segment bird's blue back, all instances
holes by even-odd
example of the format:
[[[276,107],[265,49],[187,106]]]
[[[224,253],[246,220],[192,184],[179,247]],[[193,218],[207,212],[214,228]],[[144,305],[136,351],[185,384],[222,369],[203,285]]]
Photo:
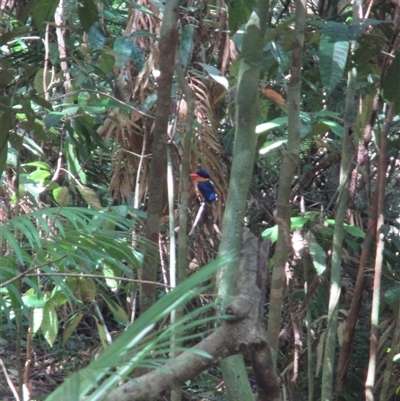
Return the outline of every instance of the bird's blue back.
[[[199,192],[203,195],[205,201],[210,203],[216,200],[216,194],[214,188],[214,184],[210,181],[206,181],[202,182],[198,182],[197,184]]]

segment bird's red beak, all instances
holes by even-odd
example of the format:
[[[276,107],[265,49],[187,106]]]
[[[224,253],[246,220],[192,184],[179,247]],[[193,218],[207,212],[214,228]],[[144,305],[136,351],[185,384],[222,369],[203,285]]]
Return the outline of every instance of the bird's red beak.
[[[197,173],[192,173],[188,175],[192,178],[198,178],[199,177]]]

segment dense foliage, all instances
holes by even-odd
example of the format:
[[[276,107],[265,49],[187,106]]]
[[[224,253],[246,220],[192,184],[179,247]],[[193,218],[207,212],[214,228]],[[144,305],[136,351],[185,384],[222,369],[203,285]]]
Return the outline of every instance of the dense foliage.
[[[179,41],[168,116],[168,130],[163,138],[170,171],[170,203],[165,189],[167,163],[162,177],[154,177],[150,161],[162,156],[152,149],[156,136],[159,73],[164,61],[159,46],[162,21],[169,12],[170,1],[46,0],[10,0],[1,2],[0,19],[0,347],[6,380],[0,380],[0,398],[11,392],[18,399],[32,399],[54,390],[62,379],[42,379],[41,373],[72,375],[104,348],[106,352],[48,399],[68,389],[71,401],[96,387],[87,380],[81,393],[73,379],[96,371],[96,380],[104,383],[90,397],[103,397],[136,367],[153,368],[165,362],[169,354],[193,345],[213,328],[211,308],[214,291],[210,286],[197,286],[228,261],[218,259],[209,268],[170,292],[175,280],[168,277],[176,232],[185,237],[190,228],[174,221],[184,201],[185,176],[179,172],[208,169],[219,197],[192,236],[186,239],[183,270],[189,275],[217,258],[233,157],[234,133],[243,122],[237,120],[240,102],[236,100],[243,56],[244,24],[250,19],[255,2],[248,0],[180,1],[178,16]],[[400,193],[399,189],[400,77],[400,7],[397,1],[361,3],[358,15],[349,3],[322,0],[307,3],[301,77],[298,165],[287,187],[290,191],[290,229],[289,252],[284,254],[286,282],[281,302],[274,300],[271,279],[267,285],[264,320],[279,331],[276,366],[283,399],[304,400],[320,399],[325,344],[331,320],[329,276],[337,254],[331,249],[343,190],[346,194],[340,264],[335,330],[333,376],[336,398],[355,401],[371,390],[380,401],[394,400],[399,396],[400,290]],[[261,62],[256,155],[243,222],[260,238],[271,238],[270,279],[278,253],[280,216],[276,219],[278,184],[290,144],[290,80],[296,35],[294,15],[301,2],[271,2]],[[186,396],[225,397],[218,366],[186,383]],[[158,244],[148,240],[149,179],[159,179],[161,217]],[[162,302],[140,315],[139,297],[149,264],[159,267],[152,290]],[[199,204],[193,187],[189,187],[188,214],[193,223]],[[344,177],[339,170],[345,154],[341,142],[349,137],[350,162]],[[171,324],[167,315],[176,308],[185,308],[187,314]],[[137,344],[141,353],[118,373],[122,359],[130,357]],[[280,321],[269,321],[269,310],[276,302]],[[349,107],[348,92],[354,88],[354,105]],[[180,336],[184,345],[175,348],[174,335]],[[147,342],[141,342],[143,334],[155,329]],[[110,364],[114,351],[123,358]],[[179,80],[182,70],[187,87]],[[193,110],[188,94],[194,95]]]

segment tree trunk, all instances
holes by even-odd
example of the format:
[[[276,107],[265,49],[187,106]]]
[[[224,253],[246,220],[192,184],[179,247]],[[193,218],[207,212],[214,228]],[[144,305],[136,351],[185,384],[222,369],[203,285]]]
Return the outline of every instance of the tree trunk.
[[[301,84],[301,74],[304,39],[304,33],[306,18],[306,2],[303,0],[296,1],[296,21],[292,56],[291,75],[289,87],[288,139],[286,152],[281,165],[279,179],[279,186],[277,198],[277,210],[276,221],[278,225],[278,238],[275,250],[270,297],[270,305],[268,327],[268,341],[273,353],[273,357],[276,365],[277,352],[279,345],[279,334],[281,326],[281,315],[284,285],[285,281],[285,269],[291,244],[290,231],[291,203],[290,204],[291,188],[291,183],[298,164],[300,141],[300,116]]]
[[[226,207],[223,222],[223,232],[219,251],[220,255],[230,255],[235,252],[237,257],[240,251],[243,222],[246,208],[247,196],[250,185],[254,162],[256,143],[255,129],[258,117],[260,66],[262,55],[264,37],[269,6],[268,0],[258,0],[256,7],[246,25],[242,48],[241,61],[240,63],[236,104],[236,127],[232,166]],[[242,356],[238,355],[221,361],[221,367],[229,401],[253,400],[253,393],[247,375],[245,364]],[[238,261],[221,269],[218,279],[218,294],[221,299],[222,311],[236,293],[235,282],[239,266]]]
[[[179,0],[166,0],[165,6],[164,17],[161,27],[161,37],[159,43],[159,57],[160,75],[158,83],[155,126],[153,135],[152,152],[152,157],[150,168],[149,184],[148,185],[149,193],[147,209],[146,230],[146,239],[158,245],[160,219],[162,215],[163,197],[165,189],[166,155],[168,120],[170,114],[171,92],[175,58],[175,53],[178,41],[178,34],[177,25]],[[142,314],[155,302],[156,296],[156,289],[155,285],[142,283],[140,286],[140,310]],[[143,269],[141,271],[141,279],[147,281],[156,281],[157,277],[157,260],[151,255],[145,254]]]

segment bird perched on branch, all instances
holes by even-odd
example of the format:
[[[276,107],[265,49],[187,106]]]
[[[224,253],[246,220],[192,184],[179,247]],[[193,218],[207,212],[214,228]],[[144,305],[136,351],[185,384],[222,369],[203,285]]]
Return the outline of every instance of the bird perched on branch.
[[[217,199],[217,195],[215,191],[213,182],[210,180],[210,176],[207,170],[201,169],[195,173],[191,173],[190,176],[193,180],[197,195],[202,203],[206,202],[211,203]]]

